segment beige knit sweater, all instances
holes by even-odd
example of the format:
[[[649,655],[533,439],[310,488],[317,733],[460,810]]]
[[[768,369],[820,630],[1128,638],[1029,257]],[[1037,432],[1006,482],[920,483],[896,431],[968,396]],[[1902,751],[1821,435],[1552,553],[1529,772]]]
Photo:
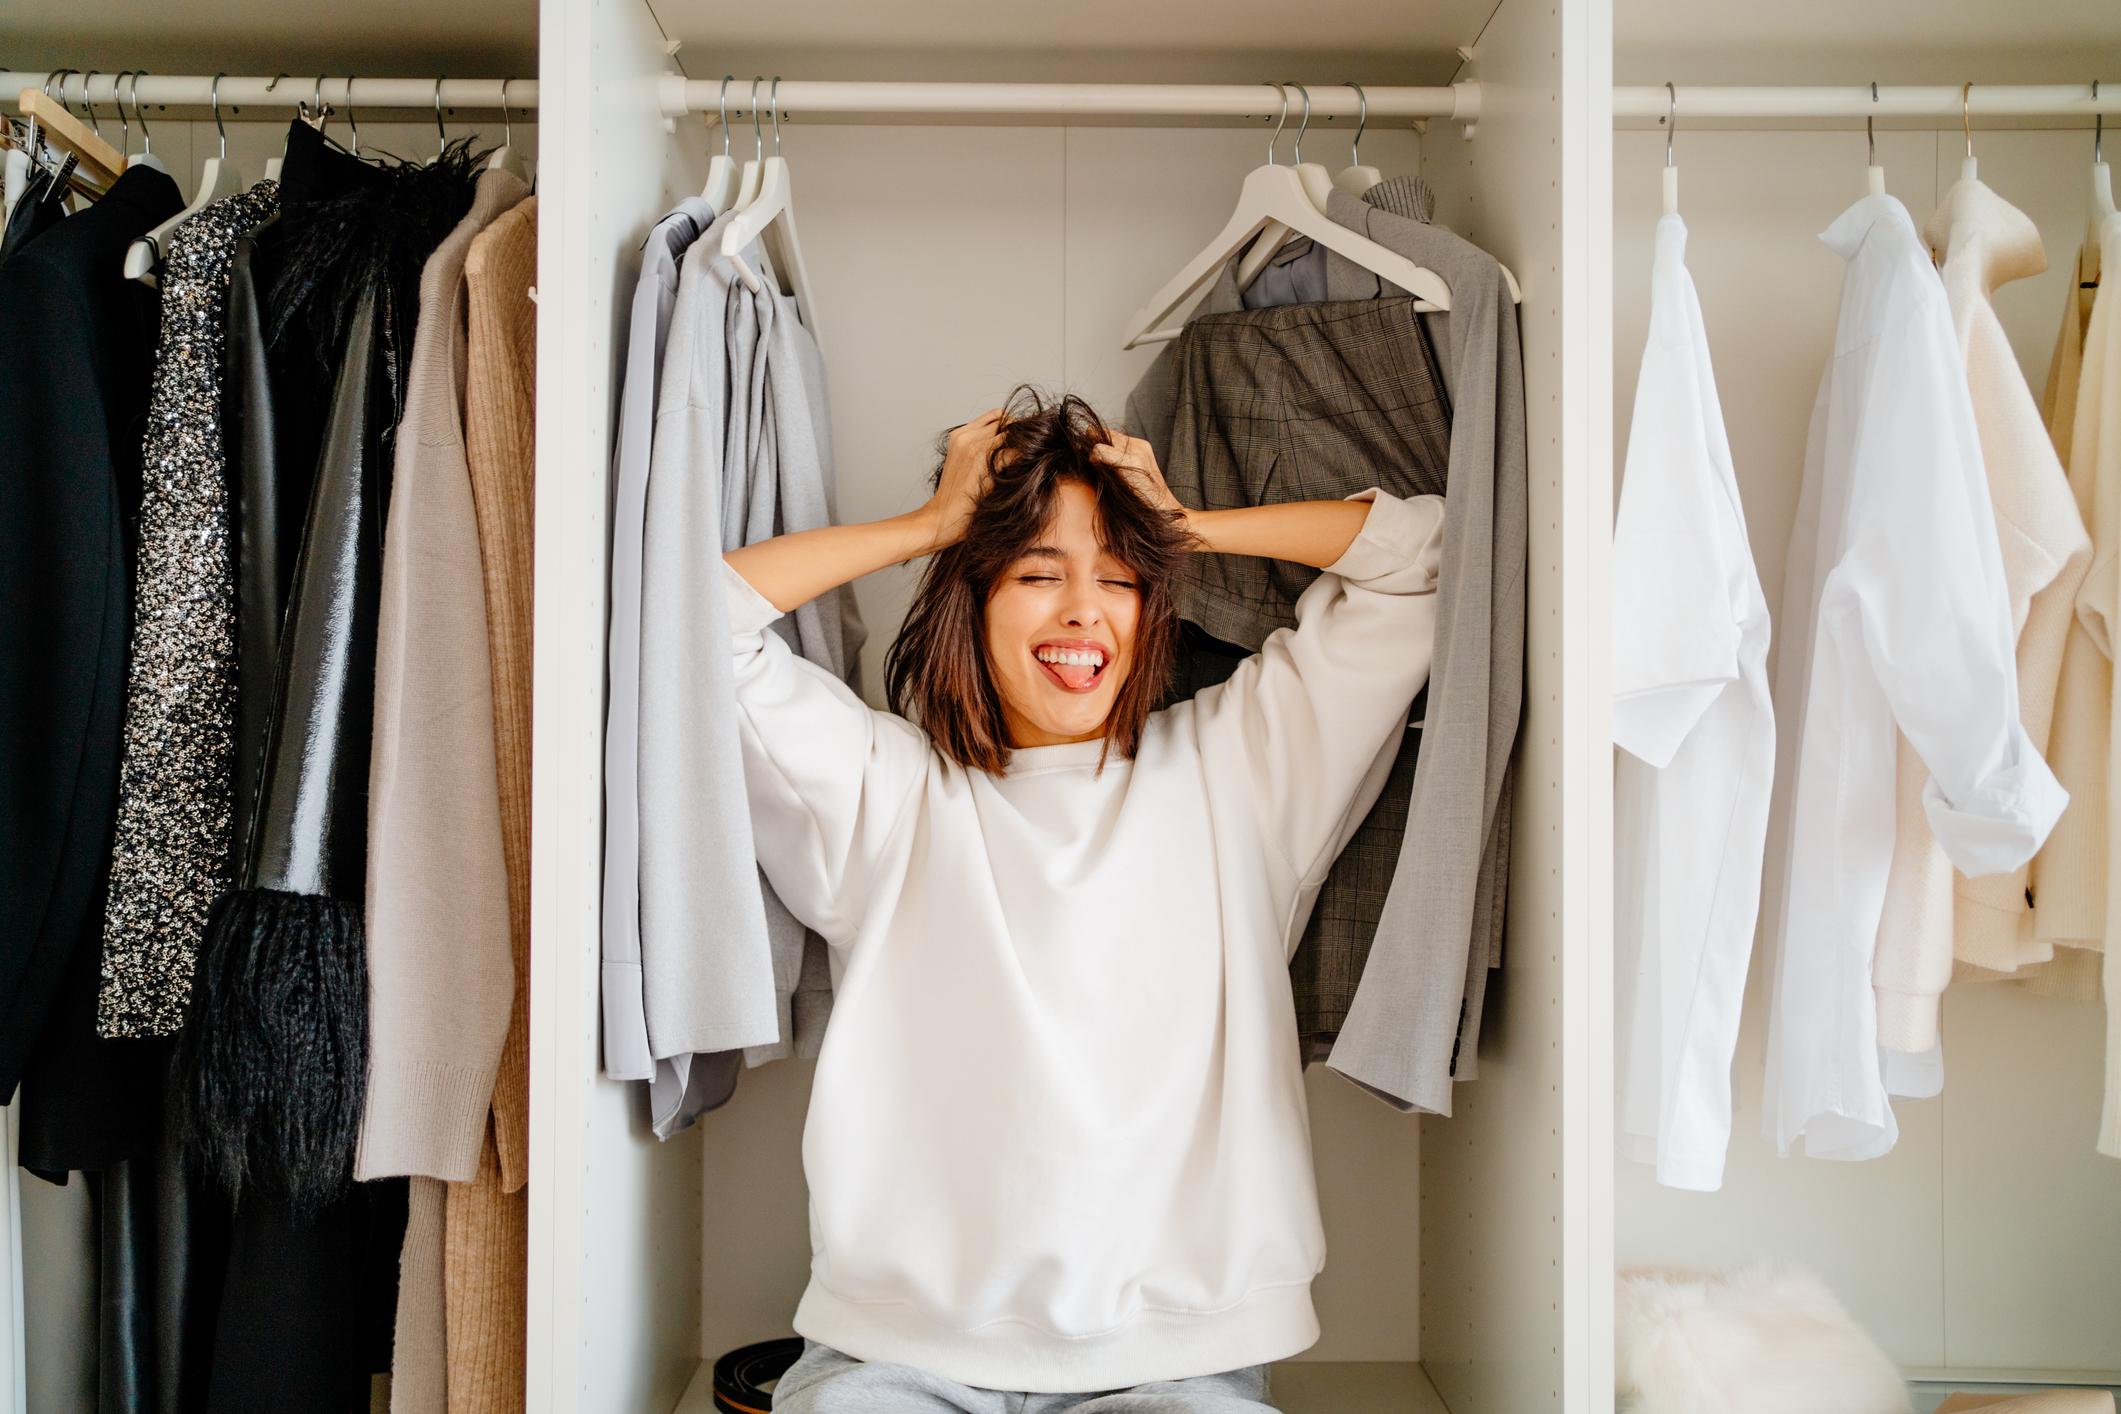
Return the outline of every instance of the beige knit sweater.
[[[363,1180],[405,1174],[465,1182],[476,1170],[514,995],[508,880],[504,861],[484,580],[464,429],[468,339],[465,261],[476,235],[529,193],[523,180],[490,170],[478,179],[471,209],[425,264],[405,413],[399,429],[383,555],[371,768],[366,916],[369,999],[369,1065],[355,1176]]]
[[[1924,230],[1930,247],[1944,252],[1942,273],[1965,366],[1998,534],[2014,631],[2021,718],[2035,747],[2045,749],[2053,713],[2064,639],[2091,547],[2069,483],[1992,303],[1993,291],[2009,281],[2040,273],[2047,262],[2035,224],[1976,179],[1952,187]],[[1896,846],[1873,964],[1879,1044],[1893,1051],[1922,1052],[1938,1043],[1938,1002],[1952,975],[1955,950],[1974,950],[1997,966],[2017,966],[2026,881],[2024,871],[1969,881],[1958,877],[1928,825],[1921,798],[1928,770],[1903,736],[1898,745]]]
[[[528,1092],[529,876],[535,371],[536,197],[529,197],[493,221],[472,243],[465,265],[469,296],[467,454],[485,584],[496,754],[515,978],[514,1006],[494,1088],[491,1135],[474,1182],[450,1185],[446,1202],[444,1257],[449,1414],[519,1414],[525,1403],[527,1242]]]
[[[2106,931],[2108,850],[2107,841],[2109,725],[2112,711],[2112,662],[2100,638],[2101,617],[2093,575],[2110,573],[2115,549],[2097,512],[2100,497],[2121,494],[2121,485],[2101,485],[2098,458],[2074,447],[2080,386],[2085,382],[2085,335],[2092,307],[2090,292],[2082,289],[2086,258],[2080,253],[2049,375],[2044,404],[2050,436],[2068,473],[2074,498],[2094,542],[2095,564],[2080,592],[2077,616],[2067,635],[2048,761],[2070,796],[2070,804],[2031,867],[2034,937],[2058,947],[2099,950]]]

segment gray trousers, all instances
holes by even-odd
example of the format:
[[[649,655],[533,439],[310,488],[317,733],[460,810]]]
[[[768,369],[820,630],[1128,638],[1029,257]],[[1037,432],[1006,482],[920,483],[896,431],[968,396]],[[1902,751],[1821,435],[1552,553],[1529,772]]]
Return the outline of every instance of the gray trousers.
[[[1077,1393],[1016,1393],[964,1385],[903,1364],[862,1361],[805,1337],[804,1352],[776,1382],[771,1407],[775,1414],[1060,1414],[1256,1414],[1277,1409],[1269,1400],[1268,1368],[1265,1364],[1209,1375],[1147,1383],[1124,1390]]]

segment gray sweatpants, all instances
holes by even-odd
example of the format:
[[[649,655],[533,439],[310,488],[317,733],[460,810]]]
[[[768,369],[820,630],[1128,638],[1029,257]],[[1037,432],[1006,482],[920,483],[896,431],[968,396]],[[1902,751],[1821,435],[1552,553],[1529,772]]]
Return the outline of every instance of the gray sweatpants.
[[[805,1337],[804,1352],[776,1383],[771,1407],[775,1414],[1061,1414],[1256,1414],[1277,1409],[1269,1398],[1268,1368],[1265,1364],[1209,1375],[1147,1383],[1123,1390],[1077,1393],[1016,1393],[964,1385],[903,1364],[859,1360]]]

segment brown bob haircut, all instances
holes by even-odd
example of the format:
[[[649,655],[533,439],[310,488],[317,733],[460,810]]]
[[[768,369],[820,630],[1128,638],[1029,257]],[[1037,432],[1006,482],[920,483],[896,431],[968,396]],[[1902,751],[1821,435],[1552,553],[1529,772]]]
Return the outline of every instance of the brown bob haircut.
[[[1054,398],[1025,384],[1012,391],[989,463],[993,483],[976,506],[963,539],[931,556],[903,625],[884,660],[890,710],[917,722],[942,754],[966,769],[1000,774],[1013,749],[986,648],[985,610],[989,595],[1006,571],[1043,535],[1054,518],[1061,482],[1074,479],[1095,494],[1098,537],[1106,550],[1129,568],[1140,586],[1141,610],[1128,676],[1107,719],[1100,771],[1116,745],[1125,759],[1135,756],[1148,718],[1168,685],[1179,632],[1171,579],[1193,543],[1179,516],[1148,504],[1120,471],[1092,459],[1092,451],[1112,436],[1105,422],[1073,393]],[[938,459],[930,484],[939,487],[949,431],[938,438]]]

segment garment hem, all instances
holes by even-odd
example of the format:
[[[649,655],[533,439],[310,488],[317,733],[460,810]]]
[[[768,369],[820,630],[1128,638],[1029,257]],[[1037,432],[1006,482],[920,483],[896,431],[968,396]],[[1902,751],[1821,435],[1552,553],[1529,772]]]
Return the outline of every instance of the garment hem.
[[[1121,1327],[1091,1336],[1064,1337],[1013,1319],[996,1320],[968,1332],[930,1320],[903,1301],[849,1301],[811,1278],[792,1322],[797,1333],[860,1359],[908,1364],[960,1383],[990,1389],[1042,1393],[1085,1393],[1123,1389],[1152,1381],[1192,1378],[1267,1363],[1297,1354],[1316,1343],[1321,1332],[1310,1292],[1311,1279],[1255,1289],[1234,1306],[1211,1312],[1144,1309]]]

